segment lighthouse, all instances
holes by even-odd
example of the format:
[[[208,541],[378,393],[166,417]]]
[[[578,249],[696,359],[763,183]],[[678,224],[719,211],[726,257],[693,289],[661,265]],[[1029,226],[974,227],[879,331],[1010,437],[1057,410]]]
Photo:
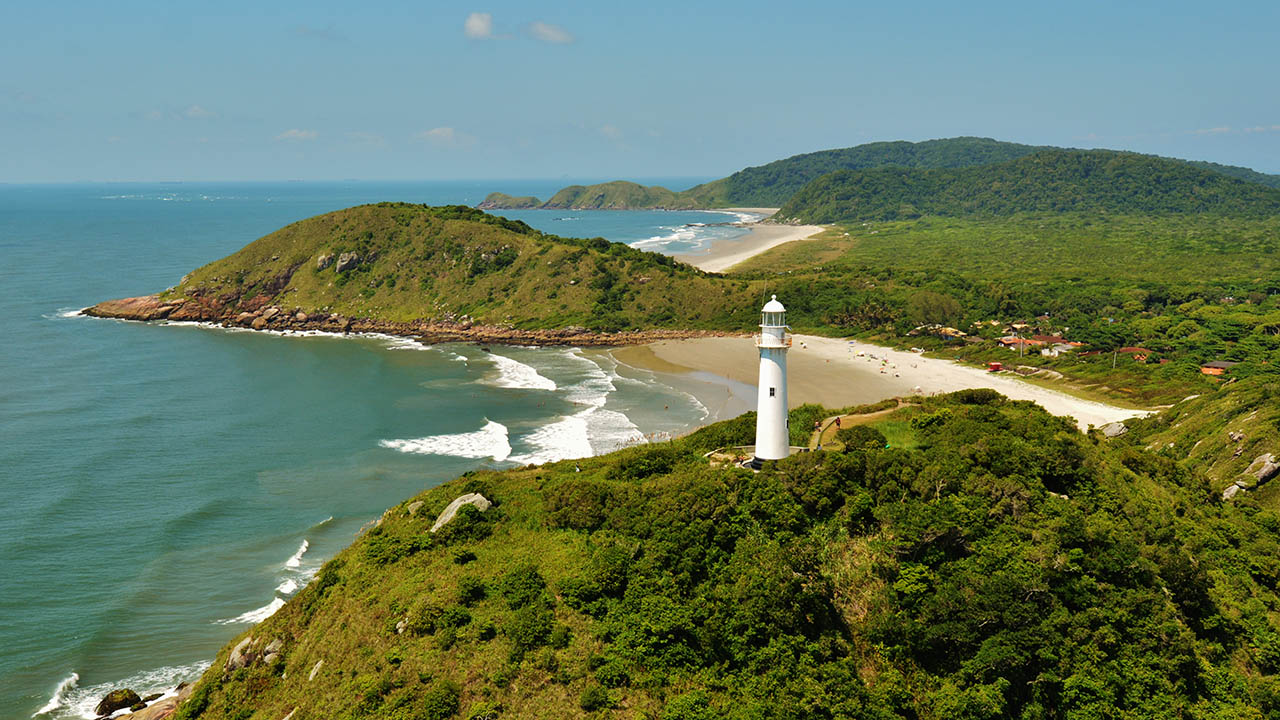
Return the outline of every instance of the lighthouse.
[[[762,461],[788,457],[790,449],[788,426],[787,380],[786,356],[792,341],[787,331],[784,306],[774,296],[762,309],[760,332],[754,340],[759,352],[759,371],[756,436],[753,465],[758,467]]]

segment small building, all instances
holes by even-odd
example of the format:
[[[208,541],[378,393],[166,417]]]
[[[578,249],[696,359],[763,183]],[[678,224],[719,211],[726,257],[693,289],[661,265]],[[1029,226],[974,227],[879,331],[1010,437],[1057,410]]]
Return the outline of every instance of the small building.
[[[1240,363],[1229,361],[1211,361],[1201,365],[1200,370],[1203,374],[1215,376],[1221,376]]]
[[[1153,353],[1153,351],[1145,348],[1133,346],[1119,348],[1115,353],[1129,355],[1134,360],[1138,362],[1145,362]]]

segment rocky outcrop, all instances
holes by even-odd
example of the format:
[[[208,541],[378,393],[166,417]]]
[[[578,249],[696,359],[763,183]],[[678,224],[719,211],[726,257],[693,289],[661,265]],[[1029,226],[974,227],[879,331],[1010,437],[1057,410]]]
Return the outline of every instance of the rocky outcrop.
[[[417,338],[425,343],[460,342],[546,346],[607,347],[642,344],[662,340],[729,335],[721,332],[673,330],[630,331],[613,333],[594,332],[578,326],[550,329],[520,329],[504,326],[477,324],[470,318],[392,322],[368,318],[354,318],[335,313],[323,313],[301,308],[267,304],[260,295],[241,302],[236,298],[192,297],[162,300],[157,294],[102,302],[83,311],[88,316],[144,321],[160,320],[209,322],[224,326],[279,331],[297,331],[308,330],[342,333],[377,333]]]
[[[259,647],[259,642],[252,637],[246,637],[234,647],[227,660],[224,669],[229,673],[249,666],[260,660],[263,664],[273,665],[281,660],[284,644],[281,639],[275,638],[264,647]]]
[[[1117,421],[1104,425],[1100,428],[1104,436],[1108,438],[1118,437],[1128,432],[1127,426],[1122,422]]]
[[[1241,492],[1255,489],[1268,482],[1275,477],[1280,470],[1280,464],[1274,454],[1268,452],[1257,456],[1240,476],[1235,479],[1232,484],[1227,486],[1222,493],[1222,501],[1230,501]]]
[[[345,252],[339,256],[335,267],[335,271],[340,273],[353,268],[359,264],[360,260],[359,256],[353,252]]]
[[[141,697],[131,689],[118,689],[110,692],[101,700],[95,708],[95,713],[100,716],[109,715],[119,710],[131,707],[141,702]]]
[[[1280,463],[1277,463],[1275,456],[1271,453],[1264,453],[1254,459],[1246,469],[1245,474],[1252,476],[1258,484],[1264,483],[1273,478],[1280,469]]]
[[[188,698],[194,689],[194,685],[183,683],[176,688],[178,694],[166,697],[161,694],[152,695],[143,700],[147,706],[130,714],[120,716],[115,720],[165,720],[173,715],[180,704]]]
[[[319,270],[323,270],[333,263],[335,257],[331,254],[322,254],[317,258],[316,269]]]
[[[461,496],[452,501],[438,517],[430,530],[432,534],[452,520],[464,505],[472,505],[482,512],[490,508],[492,503],[479,493],[470,493]]]

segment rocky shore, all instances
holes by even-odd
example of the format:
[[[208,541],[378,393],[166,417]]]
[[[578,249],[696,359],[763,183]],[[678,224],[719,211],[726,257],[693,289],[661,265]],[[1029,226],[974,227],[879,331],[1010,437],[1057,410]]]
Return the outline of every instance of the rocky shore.
[[[645,344],[654,341],[730,335],[722,332],[689,330],[650,330],[613,332],[594,332],[582,327],[550,329],[524,329],[475,323],[468,318],[393,322],[369,318],[349,317],[333,313],[318,313],[275,305],[265,305],[249,310],[241,303],[232,308],[209,297],[163,299],[157,294],[101,302],[84,310],[83,314],[95,317],[145,321],[165,320],[215,323],[222,326],[274,331],[318,331],[340,333],[377,333],[416,338],[425,343],[461,342],[547,346],[611,347]]]

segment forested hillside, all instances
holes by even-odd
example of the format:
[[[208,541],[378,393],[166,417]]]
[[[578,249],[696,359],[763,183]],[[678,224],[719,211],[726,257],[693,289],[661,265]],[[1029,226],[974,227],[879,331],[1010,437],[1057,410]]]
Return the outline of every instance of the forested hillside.
[[[1262,218],[1280,213],[1280,190],[1229,177],[1179,161],[1138,154],[1107,151],[1047,151],[999,164],[965,168],[926,170],[894,168],[829,173],[802,188],[778,211],[777,218],[812,223],[910,218],[925,215],[957,217],[989,217],[1041,212],[1144,213],[1150,214],[1207,213]]]
[[[1280,711],[1280,597],[1280,517],[1251,501],[1224,506],[1202,477],[1182,470],[1172,455],[1077,432],[1070,422],[986,391],[965,391],[945,398],[919,399],[893,415],[843,431],[843,446],[768,464],[762,473],[707,464],[704,451],[751,440],[753,416],[716,425],[669,444],[635,448],[592,459],[465,476],[393,508],[279,612],[227,646],[179,712],[179,718],[446,718],[647,717],[674,720],[725,718],[1264,718]],[[479,492],[497,504],[483,514],[470,507],[437,534],[428,531],[439,511],[464,492]],[[805,429],[823,409],[797,408],[791,426]]]
[[[980,137],[959,137],[918,142],[875,142],[854,147],[805,153],[739,171],[729,176],[682,191],[621,181],[565,188],[545,203],[533,197],[515,198],[500,192],[492,193],[478,206],[482,209],[523,209],[533,207],[564,209],[620,209],[631,208],[698,209],[732,207],[781,207],[809,183],[832,172],[888,168],[943,169],[995,165],[1038,153],[1100,153],[1105,155],[1114,151],[1083,151],[1005,142]],[[1280,189],[1280,175],[1268,175],[1245,168],[1200,161],[1184,161],[1140,155],[1148,159],[1184,163],[1213,173]]]

